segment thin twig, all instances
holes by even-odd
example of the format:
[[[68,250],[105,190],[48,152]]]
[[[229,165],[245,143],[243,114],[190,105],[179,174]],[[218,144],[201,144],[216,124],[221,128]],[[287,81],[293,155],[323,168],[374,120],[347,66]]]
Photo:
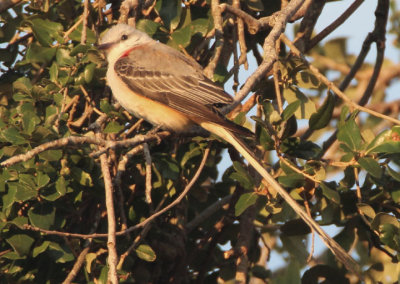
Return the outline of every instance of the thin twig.
[[[82,45],[86,44],[87,34],[88,17],[89,15],[89,0],[84,0],[84,9],[82,17],[83,17],[83,23],[81,37],[81,43]]]
[[[108,263],[109,267],[108,276],[108,280],[113,284],[117,284],[118,282],[117,270],[116,268],[118,261],[118,257],[116,249],[116,226],[114,205],[113,198],[113,190],[112,181],[107,160],[107,155],[103,153],[100,157],[101,168],[103,176],[105,189],[106,203],[107,214],[108,230],[108,237],[107,241],[108,253]]]
[[[69,271],[67,278],[61,283],[66,284],[71,284],[73,280],[74,280],[82,266],[85,260],[85,258],[90,249],[90,246],[88,246],[82,250],[77,259],[73,267],[70,272]]]
[[[224,43],[223,31],[222,22],[221,10],[219,6],[219,0],[211,0],[211,13],[213,17],[215,30],[215,49],[212,58],[204,70],[204,74],[209,78],[212,78],[215,69],[217,65],[222,52],[223,47]]]
[[[200,225],[203,221],[207,219],[216,212],[222,207],[226,204],[230,202],[232,195],[228,195],[214,203],[205,209],[198,215],[192,220],[188,223],[186,224],[185,229],[188,235],[194,228],[195,228]]]
[[[145,189],[146,202],[149,204],[151,211],[152,212],[154,208],[153,207],[151,195],[152,187],[152,159],[150,154],[149,147],[147,143],[143,143],[143,152],[145,159],[146,168]]]
[[[264,57],[263,61],[252,75],[248,78],[243,86],[240,90],[235,97],[234,102],[222,110],[223,113],[228,113],[238,105],[249,93],[260,79],[264,77],[271,68],[277,59],[277,55],[275,49],[275,43],[279,38],[283,32],[288,21],[297,11],[303,4],[305,0],[293,0],[282,10],[276,13],[270,18],[269,23],[272,27],[271,31],[266,38],[263,45],[264,53]]]
[[[322,31],[313,38],[311,40],[306,46],[306,51],[310,50],[311,49],[328,35],[348,19],[358,8],[364,1],[365,0],[355,0],[345,12],[340,15],[337,19]]]

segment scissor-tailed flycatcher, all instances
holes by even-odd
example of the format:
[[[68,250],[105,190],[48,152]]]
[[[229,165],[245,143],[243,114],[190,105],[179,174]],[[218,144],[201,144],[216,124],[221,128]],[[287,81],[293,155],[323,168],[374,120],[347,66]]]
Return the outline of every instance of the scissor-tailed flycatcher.
[[[152,123],[175,132],[184,132],[190,130],[196,123],[210,132],[219,136],[235,147],[266,181],[271,187],[275,189],[304,221],[321,236],[325,243],[332,251],[346,266],[349,270],[356,272],[357,263],[333,240],[320,227],[276,181],[263,167],[237,135],[244,135],[248,134],[243,128],[224,118],[216,109],[218,105],[232,103],[232,98],[205,76],[200,65],[192,59],[187,57],[176,50],[154,40],[144,33],[124,24],[118,24],[110,29],[101,40],[99,49],[105,50],[108,62],[107,81],[112,90],[114,96],[127,111]]]

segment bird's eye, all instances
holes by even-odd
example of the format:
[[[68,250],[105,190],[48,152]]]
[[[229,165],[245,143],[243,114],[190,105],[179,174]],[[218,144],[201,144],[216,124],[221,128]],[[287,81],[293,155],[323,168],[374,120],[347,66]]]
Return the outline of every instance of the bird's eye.
[[[128,36],[124,34],[124,35],[121,36],[121,40],[123,41],[128,39]]]

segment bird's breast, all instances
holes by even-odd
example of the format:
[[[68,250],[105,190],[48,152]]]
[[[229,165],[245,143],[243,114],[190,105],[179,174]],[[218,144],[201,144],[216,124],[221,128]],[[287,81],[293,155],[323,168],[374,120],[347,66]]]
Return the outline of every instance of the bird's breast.
[[[163,104],[147,98],[142,95],[131,90],[119,77],[112,66],[109,66],[107,74],[107,78],[108,84],[111,88],[113,95],[123,108],[137,117],[142,118],[154,125],[160,126],[164,129],[171,130],[175,132],[187,132],[193,126],[193,122],[183,114]]]

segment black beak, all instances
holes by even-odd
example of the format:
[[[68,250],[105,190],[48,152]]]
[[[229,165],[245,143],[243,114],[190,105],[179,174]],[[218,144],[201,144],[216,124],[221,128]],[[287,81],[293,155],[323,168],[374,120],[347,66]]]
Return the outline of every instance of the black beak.
[[[105,43],[97,46],[98,49],[101,50],[105,50],[105,51],[112,47],[114,45],[111,41],[110,43]]]

